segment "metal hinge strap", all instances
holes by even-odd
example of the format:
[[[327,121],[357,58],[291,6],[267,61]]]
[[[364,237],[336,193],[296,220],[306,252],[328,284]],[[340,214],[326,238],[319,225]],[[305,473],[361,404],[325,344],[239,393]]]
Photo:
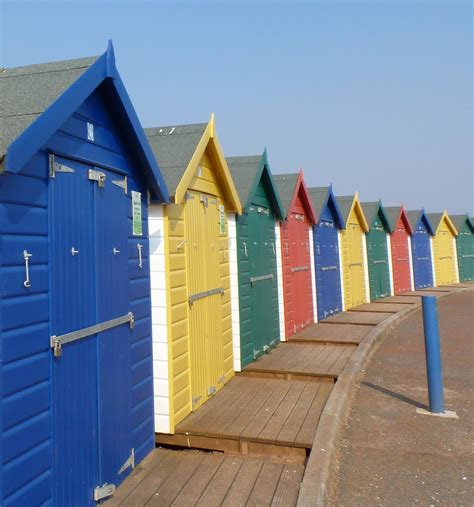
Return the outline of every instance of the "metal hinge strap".
[[[125,175],[123,180],[112,180],[112,184],[113,184],[123,189],[125,194],[127,194],[128,186],[127,175],[126,177]]]
[[[307,270],[310,268],[306,265],[307,266],[302,266],[291,268],[292,273],[293,272],[297,272]]]
[[[135,459],[134,448],[132,448],[131,453],[129,457],[122,466],[119,471],[118,474],[121,474],[130,467],[132,468],[132,471],[135,467]]]
[[[98,187],[103,188],[105,185],[106,174],[100,171],[92,169],[88,169],[88,179],[92,181],[97,181],[98,183]]]
[[[335,270],[339,269],[338,268],[338,267],[334,265],[335,266],[331,266],[323,267],[321,269],[322,271]]]
[[[134,316],[132,312],[129,313],[123,316],[88,327],[59,336],[53,335],[50,340],[50,345],[54,350],[54,355],[58,358],[61,354],[61,349],[62,345],[87,337],[126,323],[130,323],[130,328],[134,328]]]
[[[250,282],[253,283],[265,280],[270,280],[274,278],[274,275],[272,274],[266,274],[268,275],[264,275],[252,277],[250,278]]]
[[[57,172],[68,173],[74,173],[75,171],[74,169],[63,164],[61,164],[55,161],[55,155],[53,154],[49,154],[49,175],[51,178],[55,178],[55,173]]]
[[[373,264],[378,264],[385,263],[388,261],[384,260],[375,260],[374,259]]]
[[[224,294],[224,290],[223,286],[218,288],[213,289],[206,291],[205,291],[191,295],[188,300],[188,301],[191,307],[195,301],[214,295],[219,294],[223,295]]]
[[[110,484],[106,483],[104,485],[96,487],[94,490],[94,500],[97,502],[103,499],[111,496],[114,495],[115,491],[116,488],[114,484]]]

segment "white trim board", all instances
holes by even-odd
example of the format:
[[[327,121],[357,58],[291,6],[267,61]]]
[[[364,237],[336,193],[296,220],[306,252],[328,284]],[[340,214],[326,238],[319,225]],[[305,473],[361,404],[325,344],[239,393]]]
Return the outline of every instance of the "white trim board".
[[[281,227],[280,222],[275,222],[275,237],[276,251],[277,269],[278,291],[279,318],[280,332],[280,341],[286,341],[286,331],[285,324],[284,305],[283,282],[282,260],[281,237]]]
[[[312,288],[313,306],[313,319],[314,323],[318,323],[317,312],[317,305],[316,288],[315,265],[314,247],[313,240],[313,229],[310,225],[309,232],[310,251],[311,275]]]
[[[241,353],[240,330],[239,288],[238,281],[237,241],[237,234],[236,217],[233,213],[228,215],[228,226],[229,248],[230,279],[231,299],[232,330],[233,344],[234,371],[241,371]]]

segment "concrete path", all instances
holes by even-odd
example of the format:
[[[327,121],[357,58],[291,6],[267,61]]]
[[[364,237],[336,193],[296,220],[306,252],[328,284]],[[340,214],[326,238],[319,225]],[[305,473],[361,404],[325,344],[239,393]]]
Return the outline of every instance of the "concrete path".
[[[372,357],[358,388],[342,436],[335,476],[331,484],[331,506],[351,506],[474,505],[474,331],[472,318],[474,313],[474,293],[470,291],[452,295],[438,301],[440,320],[446,402],[447,409],[456,411],[460,419],[445,419],[417,414],[416,408],[426,408],[427,394],[421,310],[414,313],[387,334],[382,344]]]

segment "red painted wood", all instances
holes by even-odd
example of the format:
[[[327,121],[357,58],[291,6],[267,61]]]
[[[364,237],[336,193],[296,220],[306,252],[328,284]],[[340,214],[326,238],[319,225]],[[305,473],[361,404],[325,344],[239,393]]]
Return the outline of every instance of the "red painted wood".
[[[411,290],[410,263],[410,257],[408,243],[410,239],[410,233],[405,219],[403,210],[397,221],[395,229],[391,236],[391,248],[393,273],[394,291],[396,295]]]
[[[283,285],[285,314],[286,334],[287,338],[300,331],[305,327],[313,322],[313,304],[311,278],[311,267],[309,230],[311,226],[310,218],[300,193],[305,190],[301,187],[289,210],[287,220],[282,223],[282,232],[281,236],[282,246]],[[291,269],[306,267],[307,269],[294,271]]]

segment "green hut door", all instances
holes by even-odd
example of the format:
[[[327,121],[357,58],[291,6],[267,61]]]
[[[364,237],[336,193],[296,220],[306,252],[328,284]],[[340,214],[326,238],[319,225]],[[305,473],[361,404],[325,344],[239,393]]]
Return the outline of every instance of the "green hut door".
[[[462,227],[456,240],[457,253],[458,257],[459,275],[460,282],[474,280],[474,236],[466,223],[464,223],[463,227]]]
[[[367,248],[369,272],[370,298],[372,300],[379,299],[390,295],[390,280],[387,245],[387,237],[385,229],[379,219],[376,219],[370,231],[367,235]]]
[[[274,302],[273,293],[277,283],[275,269],[275,251],[274,222],[271,212],[267,207],[253,205],[249,207],[248,220],[248,233],[250,272],[251,316],[252,339],[253,343],[253,359],[258,357],[275,344],[274,323]]]

